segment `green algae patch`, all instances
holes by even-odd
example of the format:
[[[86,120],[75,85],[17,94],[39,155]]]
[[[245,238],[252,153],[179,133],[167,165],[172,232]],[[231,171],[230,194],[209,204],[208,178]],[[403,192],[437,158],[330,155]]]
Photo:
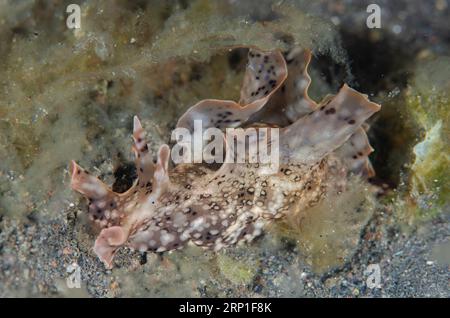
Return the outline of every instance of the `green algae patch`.
[[[415,213],[418,219],[426,219],[438,215],[443,211],[448,211],[450,204],[450,103],[449,95],[450,83],[448,76],[450,72],[450,57],[439,57],[420,64],[417,68],[413,79],[406,95],[406,106],[410,116],[416,124],[419,135],[418,141],[411,150],[415,157],[410,165],[410,172],[408,180],[408,188],[410,197],[417,206]]]
[[[227,279],[231,282],[236,285],[248,285],[253,279],[256,273],[257,267],[255,263],[248,260],[240,260],[233,258],[229,256],[224,253],[217,254],[217,264],[221,274]]]
[[[412,181],[412,195],[420,200],[423,195],[427,197],[421,200],[430,201],[431,206],[427,205],[422,208],[438,209],[449,202],[450,178],[449,172],[450,162],[450,155],[448,152],[448,146],[443,140],[443,133],[442,122],[440,119],[431,129],[427,131],[424,140],[416,145],[413,150],[416,158],[411,168],[413,172]],[[433,202],[438,206],[433,207]]]
[[[124,253],[119,261],[123,264],[126,264],[125,268],[113,269],[113,273],[118,284],[117,295],[121,296],[146,297],[201,297],[201,291],[207,287],[210,292],[215,292],[216,285],[214,279],[214,267],[212,263],[213,256],[212,253],[195,246],[191,246],[176,253],[161,255],[150,253],[146,254],[145,259],[145,265],[142,261],[142,255]]]
[[[338,195],[331,195],[315,206],[296,214],[288,215],[275,230],[284,236],[296,241],[300,251],[314,272],[321,274],[342,266],[349,261],[357,249],[362,231],[373,214],[376,207],[372,192],[371,186],[358,180],[353,180],[346,191]]]
[[[256,21],[251,15],[255,9],[241,7],[235,8],[222,2],[200,0],[194,2],[185,10],[181,10],[170,17],[165,24],[165,28],[157,37],[148,53],[157,63],[173,57],[180,57],[192,59],[199,61],[206,61],[219,50],[240,46],[255,46],[263,50],[286,49],[295,46],[313,49],[316,53],[329,54],[336,61],[340,63],[346,62],[346,56],[342,48],[336,31],[332,24],[307,15],[292,3],[280,2],[266,8],[265,16],[263,21]]]
[[[450,58],[443,55],[423,58],[417,58],[406,88],[402,92],[397,88],[385,95],[381,94],[378,96],[383,106],[378,118],[372,128],[375,136],[373,146],[376,150],[373,156],[378,178],[386,182],[393,190],[381,199],[381,203],[392,207],[400,226],[406,230],[420,222],[439,216],[450,209],[450,176],[449,172],[450,162],[450,81],[448,77],[450,70]]]

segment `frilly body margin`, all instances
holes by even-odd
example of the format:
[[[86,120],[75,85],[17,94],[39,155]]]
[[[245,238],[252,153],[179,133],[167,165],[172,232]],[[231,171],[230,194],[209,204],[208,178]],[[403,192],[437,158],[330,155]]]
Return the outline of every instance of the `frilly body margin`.
[[[179,120],[177,126],[193,130],[193,120],[202,119],[205,124],[202,129],[213,127],[222,129],[264,123],[280,127],[281,155],[285,178],[287,169],[316,180],[323,178],[327,166],[321,160],[331,154],[338,157],[348,172],[370,177],[375,173],[367,156],[373,151],[363,127],[365,120],[380,109],[380,105],[370,102],[366,96],[344,85],[335,96],[329,97],[317,104],[308,95],[307,91],[311,81],[307,71],[311,56],[311,51],[296,49],[284,55],[279,51],[265,52],[251,48],[239,102],[210,99],[204,100],[189,108]],[[175,233],[176,218],[186,220],[183,226],[191,229],[200,218],[192,216],[192,208],[199,209],[196,205],[183,207],[182,213],[176,210],[183,204],[179,201],[190,202],[190,195],[199,195],[202,203],[211,204],[211,199],[201,192],[209,186],[204,184],[196,185],[194,180],[186,181],[185,172],[198,176],[199,182],[209,182],[226,175],[239,174],[253,176],[258,170],[246,171],[244,166],[223,165],[217,172],[194,167],[177,167],[170,173],[169,168],[170,148],[163,144],[158,151],[156,164],[148,148],[145,133],[138,118],[134,116],[133,147],[138,179],[126,193],[116,193],[98,179],[72,161],[71,166],[71,188],[88,198],[90,219],[102,229],[94,245],[94,251],[107,267],[111,267],[114,255],[119,248],[126,244],[137,249],[159,251],[181,248],[187,241],[216,250],[243,240],[249,241],[259,234],[266,221],[280,216],[289,210],[290,205],[283,206],[282,213],[269,213],[271,201],[276,199],[277,189],[258,190],[260,197],[263,192],[270,192],[268,201],[258,201],[253,193],[251,210],[246,210],[236,203],[220,206],[218,213],[225,209],[239,211],[230,225],[215,228],[206,232],[206,237],[196,237],[199,232]],[[162,212],[166,219],[165,228],[156,226]],[[250,228],[243,218],[256,209],[260,214],[251,214]],[[301,192],[301,188],[294,191],[296,200],[302,201]],[[255,178],[258,186],[264,185],[269,179],[262,180]],[[222,186],[218,182],[217,193],[227,185],[225,180]],[[286,178],[295,186],[302,183]],[[198,214],[210,217],[207,210]],[[304,167],[314,166],[307,173]],[[229,177],[229,183],[239,180]],[[176,199],[181,193],[185,198]],[[261,207],[258,202],[266,202]],[[164,210],[164,204],[170,208]]]

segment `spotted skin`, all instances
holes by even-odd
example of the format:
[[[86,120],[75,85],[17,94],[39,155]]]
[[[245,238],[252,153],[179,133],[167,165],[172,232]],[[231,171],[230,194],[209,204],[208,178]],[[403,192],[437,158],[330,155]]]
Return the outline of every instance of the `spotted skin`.
[[[253,48],[249,50],[249,59],[243,81],[239,103],[232,101],[209,99],[204,100],[191,107],[178,121],[177,127],[182,127],[193,131],[193,127],[194,120],[203,120],[203,129],[214,127],[223,129],[226,128],[237,127],[247,122],[250,116],[262,109],[269,99],[279,88],[285,80],[287,76],[287,68],[282,53],[278,51],[268,52],[261,51]]]
[[[253,48],[249,52],[249,62],[244,79],[239,104],[231,101],[205,100],[191,107],[180,119],[178,127],[192,129],[194,120],[203,119],[206,124],[203,128],[253,127],[259,129],[266,127],[280,127],[280,139],[279,168],[268,171],[266,165],[258,163],[224,163],[218,168],[205,163],[181,164],[169,169],[170,148],[166,145],[161,146],[154,160],[148,148],[145,132],[138,118],[134,117],[133,148],[138,178],[126,193],[115,193],[99,180],[75,163],[71,164],[72,188],[88,198],[90,219],[101,229],[93,249],[107,267],[112,267],[114,255],[121,246],[127,246],[140,251],[164,252],[179,249],[190,243],[216,251],[243,242],[249,242],[262,233],[265,226],[289,213],[297,213],[317,204],[330,192],[338,192],[343,189],[348,173],[354,173],[370,176],[368,155],[372,150],[362,127],[365,120],[378,110],[380,106],[369,101],[367,97],[344,85],[336,96],[327,97],[322,103],[309,102],[306,90],[310,83],[306,70],[309,59],[308,53],[299,54],[298,71],[292,70],[293,77],[306,81],[300,85],[294,85],[297,80],[286,80],[288,70],[282,54],[278,51],[263,52]],[[249,120],[252,114],[258,113],[264,119],[265,103],[282,87],[293,90],[282,92],[286,100],[292,101],[292,110],[282,122],[271,123]],[[268,114],[273,113],[274,109],[267,108]],[[307,100],[308,105],[301,102]]]

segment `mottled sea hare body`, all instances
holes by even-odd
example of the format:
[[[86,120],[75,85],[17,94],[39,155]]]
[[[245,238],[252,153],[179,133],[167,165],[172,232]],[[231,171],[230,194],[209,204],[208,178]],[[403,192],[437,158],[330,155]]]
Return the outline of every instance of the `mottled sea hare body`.
[[[95,177],[89,174],[73,161],[71,165],[72,187],[89,199],[89,218],[102,229],[93,249],[107,267],[111,267],[114,255],[119,248],[125,245],[141,251],[163,252],[181,248],[190,242],[200,246],[216,250],[241,242],[249,242],[259,235],[267,224],[289,213],[299,213],[316,204],[328,193],[338,193],[345,189],[348,174],[372,176],[374,172],[367,156],[373,151],[366,136],[364,121],[381,108],[345,84],[335,96],[327,96],[319,105],[308,97],[307,90],[311,81],[306,69],[312,56],[308,50],[295,49],[283,55],[280,51],[265,52],[252,48],[249,52],[249,57],[239,102],[212,99],[202,101],[190,108],[180,119],[177,126],[193,131],[195,120],[202,120],[204,129],[213,127],[222,129],[240,127],[279,127],[279,165],[275,171],[267,169],[267,165],[258,163],[224,163],[218,169],[204,163],[187,163],[179,164],[169,171],[170,148],[166,145],[160,146],[155,163],[147,145],[144,131],[138,119],[134,118],[134,150],[138,179],[126,193],[115,193]],[[268,136],[258,135],[258,139]]]

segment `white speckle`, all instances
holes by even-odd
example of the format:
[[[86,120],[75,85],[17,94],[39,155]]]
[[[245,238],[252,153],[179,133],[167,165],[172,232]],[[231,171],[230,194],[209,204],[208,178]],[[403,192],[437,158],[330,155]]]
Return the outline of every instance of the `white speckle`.
[[[125,206],[125,210],[126,212],[130,212],[134,207],[134,205],[131,201],[131,203],[129,203]]]
[[[301,79],[301,80],[297,82],[297,87],[298,89],[302,89],[306,88],[306,87],[308,83],[309,82],[305,79]]]
[[[174,235],[167,233],[163,233],[160,238],[161,242],[162,245],[167,246],[170,242],[174,241],[175,238]]]
[[[98,203],[98,207],[102,209],[106,206],[106,202],[104,201],[102,201]]]
[[[174,215],[174,226],[177,227],[181,226],[186,220],[188,218],[182,213],[179,212]]]
[[[388,93],[388,97],[391,98],[392,98],[400,94],[400,91],[399,87],[395,87],[393,90]]]
[[[331,22],[335,25],[337,26],[340,25],[340,21],[339,17],[335,16],[334,16],[332,17],[331,18]]]
[[[185,241],[189,238],[190,231],[187,230],[183,232],[180,237],[180,240]]]
[[[199,228],[203,223],[204,222],[204,218],[203,217],[199,217],[192,222],[191,223],[192,229],[194,229],[194,230]]]
[[[224,245],[222,243],[218,242],[217,242],[214,248],[214,252],[215,250],[216,252],[223,248]]]
[[[402,26],[396,24],[396,26],[395,24],[392,28],[392,30],[394,34],[400,34],[402,31]]]

